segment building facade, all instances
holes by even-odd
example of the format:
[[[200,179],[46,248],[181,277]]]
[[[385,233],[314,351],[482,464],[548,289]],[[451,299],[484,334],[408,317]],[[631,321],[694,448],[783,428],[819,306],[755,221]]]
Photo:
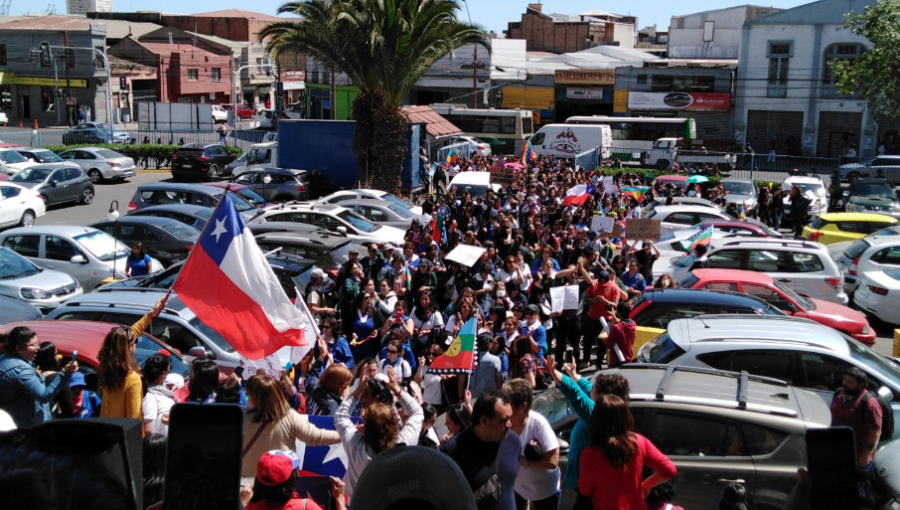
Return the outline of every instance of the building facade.
[[[113,0],[67,0],[67,14],[84,15],[90,12],[113,12]]]
[[[668,57],[678,59],[738,59],[742,39],[744,22],[781,11],[777,8],[746,5],[672,17],[668,34]]]
[[[520,21],[508,23],[507,38],[526,40],[528,51],[543,51],[558,54],[576,52],[601,44],[621,46],[627,48],[633,48],[635,41],[635,32],[636,18],[597,11],[583,13],[577,16],[558,14],[547,14],[542,12],[542,4],[529,4]]]
[[[734,136],[746,146],[752,147],[757,153],[773,150],[780,154],[826,157],[839,157],[853,148],[862,156],[875,154],[879,139],[887,135],[878,132],[877,125],[869,113],[866,101],[855,97],[841,95],[836,88],[829,64],[833,59],[853,59],[872,45],[844,27],[845,16],[849,11],[862,12],[867,5],[875,4],[874,0],[822,0],[748,21],[743,25],[736,98]]]

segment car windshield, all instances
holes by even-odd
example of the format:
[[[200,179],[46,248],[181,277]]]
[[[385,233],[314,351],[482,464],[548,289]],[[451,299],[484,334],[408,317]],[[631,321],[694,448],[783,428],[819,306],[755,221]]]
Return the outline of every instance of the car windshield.
[[[247,201],[251,204],[255,206],[259,204],[266,204],[266,199],[260,195],[250,188],[242,188],[235,191],[238,195]]]
[[[680,288],[691,289],[700,279],[690,272],[679,278],[674,282],[674,286]]]
[[[74,239],[77,243],[95,256],[99,261],[110,261],[127,256],[131,253],[131,249],[105,232],[100,231],[96,231],[74,237]]]
[[[337,214],[338,217],[349,223],[362,232],[373,232],[381,227],[373,224],[361,216],[351,211],[343,211]]]
[[[235,193],[231,193],[230,197],[236,209],[240,212],[251,211],[256,209],[254,206],[247,202],[244,198],[239,195]]]
[[[222,337],[214,330],[205,324],[196,317],[195,317],[188,322],[197,329],[207,338],[221,349],[226,352],[230,353],[235,351],[233,347]]]
[[[348,241],[331,251],[331,254],[334,260],[340,264],[348,261],[350,252],[354,247],[352,242]]]
[[[177,221],[171,223],[165,224],[161,226],[162,229],[179,239],[187,239],[199,236],[200,231],[193,227]]]
[[[33,153],[34,157],[38,162],[43,163],[55,163],[65,161],[54,153],[48,150],[44,151],[34,151]]]
[[[752,183],[748,182],[734,181],[722,181],[723,186],[725,191],[733,195],[751,195],[755,194]]]
[[[101,149],[94,152],[102,158],[107,159],[114,159],[126,157],[121,154],[111,150],[105,149]]]
[[[30,276],[42,272],[40,268],[27,259],[7,248],[0,248],[0,280],[8,280]]]
[[[16,163],[27,162],[28,160],[23,156],[17,152],[12,150],[4,150],[0,152],[0,162],[8,164],[12,164]]]
[[[806,310],[814,310],[816,307],[813,301],[805,297],[801,296],[777,280],[773,280],[773,285],[778,289],[780,293],[786,296],[790,299],[798,303]]]
[[[895,280],[900,281],[900,268],[895,268],[897,269],[893,269],[885,271],[885,274],[889,277]]]
[[[825,195],[825,186],[821,183],[810,183],[800,182],[798,183],[792,183],[800,188],[802,192],[811,191],[816,195],[820,196]]]
[[[870,348],[852,339],[841,332],[841,334],[846,340],[848,345],[851,358],[860,362],[895,384],[900,386],[900,367],[894,362],[876,352]]]
[[[9,178],[9,182],[15,182],[38,183],[43,182],[53,170],[40,168],[33,168],[31,169],[26,169],[19,172]]]
[[[391,202],[400,206],[408,210],[411,206],[399,198],[389,193],[385,193],[379,197],[377,197],[378,199]]]
[[[189,378],[191,369],[187,361],[176,352],[166,348],[163,344],[152,338],[147,335],[141,335],[138,339],[134,352],[134,357],[137,362],[139,367],[143,368],[145,361],[153,354],[161,352],[167,352],[171,367],[170,372],[179,374],[186,379]]]
[[[891,186],[886,183],[855,183],[851,185],[850,194],[852,196],[881,197],[892,199],[896,199],[896,194]]]
[[[414,215],[409,209],[395,204],[389,204],[388,208],[398,214],[401,218],[408,219],[412,218]]]

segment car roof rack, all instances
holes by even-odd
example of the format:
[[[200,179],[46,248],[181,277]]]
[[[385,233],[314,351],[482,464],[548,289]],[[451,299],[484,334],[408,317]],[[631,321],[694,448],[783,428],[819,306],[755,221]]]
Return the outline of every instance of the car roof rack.
[[[806,240],[797,240],[777,238],[760,238],[752,237],[750,238],[745,238],[729,240],[721,245],[720,247],[727,246],[731,246],[743,244],[751,244],[780,245],[784,247],[801,247],[815,249],[819,249],[823,246]],[[730,238],[722,238],[725,239],[732,239]]]

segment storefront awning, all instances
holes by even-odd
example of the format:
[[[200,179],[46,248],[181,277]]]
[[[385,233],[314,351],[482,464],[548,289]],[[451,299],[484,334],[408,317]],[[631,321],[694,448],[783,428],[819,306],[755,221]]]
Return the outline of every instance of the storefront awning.
[[[304,90],[305,88],[305,82],[301,81],[294,81],[290,82],[283,82],[283,91]]]

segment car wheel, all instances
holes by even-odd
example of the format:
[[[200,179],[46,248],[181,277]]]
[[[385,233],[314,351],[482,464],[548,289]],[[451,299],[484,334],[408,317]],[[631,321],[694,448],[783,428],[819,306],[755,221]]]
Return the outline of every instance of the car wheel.
[[[96,169],[93,169],[88,172],[88,175],[93,183],[97,184],[101,183],[103,179],[102,175],[100,171]]]
[[[215,164],[211,164],[209,167],[208,174],[208,179],[211,179],[210,180],[215,177],[218,177],[220,173],[219,167]]]
[[[83,204],[87,205],[91,204],[94,198],[94,188],[87,188],[82,192],[81,201]]]
[[[33,226],[35,221],[36,217],[35,213],[31,210],[26,210],[23,214],[18,226],[28,227]]]

